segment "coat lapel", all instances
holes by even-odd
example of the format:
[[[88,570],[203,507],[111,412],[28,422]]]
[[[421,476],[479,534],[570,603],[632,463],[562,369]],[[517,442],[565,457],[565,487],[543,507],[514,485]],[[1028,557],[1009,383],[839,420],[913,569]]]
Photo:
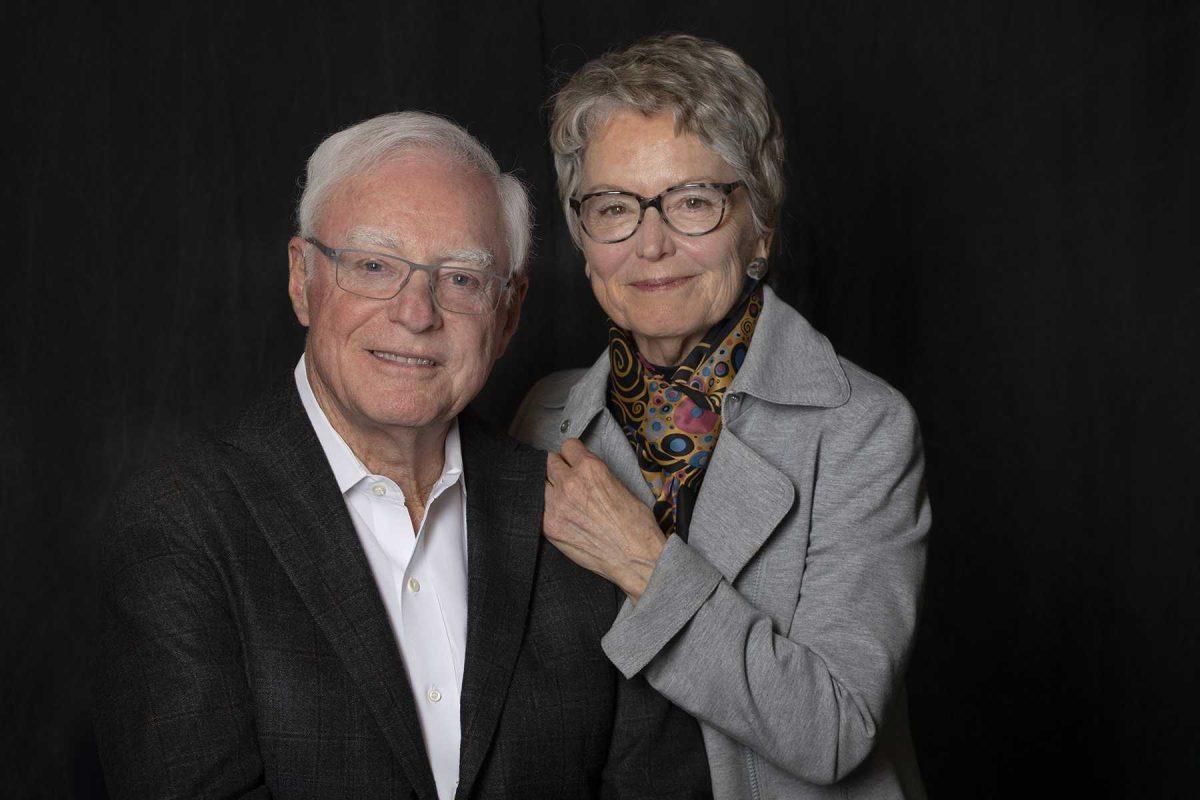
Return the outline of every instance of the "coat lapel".
[[[232,472],[240,494],[312,616],[355,681],[418,796],[435,800],[436,790],[405,669],[379,591],[330,468],[293,385],[285,387],[248,415],[234,444],[243,455]]]
[[[795,487],[786,476],[751,449],[728,428],[723,428],[713,452],[691,520],[688,542],[703,553],[730,583],[764,543],[795,502]]]
[[[470,794],[492,742],[523,637],[532,590],[541,534],[544,498],[545,454],[521,447],[513,440],[492,438],[476,420],[464,415],[460,420],[467,499],[468,557],[468,628],[461,707],[462,725],[459,785],[456,797],[465,798]]]
[[[755,427],[755,420],[797,406],[837,407],[849,399],[849,384],[831,344],[796,311],[780,300],[768,286],[764,292],[764,306],[745,360],[729,388],[723,412],[726,421],[716,444],[692,518],[688,542],[699,549],[731,582],[766,541],[795,503],[796,491],[792,481],[760,454],[788,447],[788,442],[767,440]],[[753,398],[740,417],[730,413],[734,396]]]
[[[573,437],[580,438],[593,454],[601,458],[617,478],[637,497],[648,505],[653,504],[653,496],[642,475],[635,455],[620,427],[606,408],[606,396],[609,371],[609,358],[607,349],[580,378],[571,391],[562,412],[563,424],[557,442],[550,448],[556,452],[560,451],[562,440]]]

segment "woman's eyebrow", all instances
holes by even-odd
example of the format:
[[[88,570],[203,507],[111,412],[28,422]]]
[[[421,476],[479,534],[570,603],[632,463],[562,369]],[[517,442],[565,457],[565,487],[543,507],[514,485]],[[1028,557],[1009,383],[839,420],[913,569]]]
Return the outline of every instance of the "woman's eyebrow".
[[[691,176],[674,182],[664,187],[661,191],[690,184],[707,183],[724,183],[729,182],[711,175],[702,175],[698,176]],[[588,194],[598,192],[607,192],[612,191],[633,194],[639,194],[625,187],[607,183],[599,183],[588,186],[581,194]]]

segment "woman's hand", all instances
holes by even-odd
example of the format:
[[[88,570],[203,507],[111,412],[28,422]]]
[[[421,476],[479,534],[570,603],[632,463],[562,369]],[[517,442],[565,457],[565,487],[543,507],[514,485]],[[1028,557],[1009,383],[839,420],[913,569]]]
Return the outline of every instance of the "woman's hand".
[[[636,603],[645,589],[666,540],[651,512],[614,477],[604,463],[590,452],[578,439],[568,439],[562,444],[561,454],[548,454],[545,495],[544,534],[556,548],[575,563],[615,583]]]

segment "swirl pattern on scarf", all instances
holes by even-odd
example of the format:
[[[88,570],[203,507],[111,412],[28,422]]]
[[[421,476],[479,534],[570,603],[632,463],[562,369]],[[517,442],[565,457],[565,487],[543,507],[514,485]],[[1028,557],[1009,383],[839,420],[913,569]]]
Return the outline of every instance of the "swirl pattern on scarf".
[[[609,321],[610,378],[607,404],[634,449],[640,469],[656,500],[652,511],[662,531],[669,536],[677,531],[679,494],[683,486],[698,490],[721,429],[721,410],[724,394],[743,362],[762,307],[763,291],[759,282],[749,282],[740,302],[706,334],[677,367],[662,367],[651,364],[638,351],[631,334]]]

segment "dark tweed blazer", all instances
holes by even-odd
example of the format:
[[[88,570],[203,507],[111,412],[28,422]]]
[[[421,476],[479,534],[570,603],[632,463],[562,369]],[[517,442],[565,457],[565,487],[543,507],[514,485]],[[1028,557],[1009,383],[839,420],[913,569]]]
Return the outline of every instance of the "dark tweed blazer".
[[[372,574],[317,438],[290,381],[258,404],[230,431],[194,440],[171,461],[140,475],[116,502],[104,544],[103,632],[96,681],[96,731],[109,788],[114,797],[436,798],[435,787],[401,657]],[[696,724],[637,679],[623,679],[601,651],[600,640],[616,614],[619,599],[610,584],[570,563],[540,537],[545,454],[492,435],[465,415],[460,423],[468,499],[469,622],[462,704],[459,798],[701,797],[710,791],[704,748]]]

